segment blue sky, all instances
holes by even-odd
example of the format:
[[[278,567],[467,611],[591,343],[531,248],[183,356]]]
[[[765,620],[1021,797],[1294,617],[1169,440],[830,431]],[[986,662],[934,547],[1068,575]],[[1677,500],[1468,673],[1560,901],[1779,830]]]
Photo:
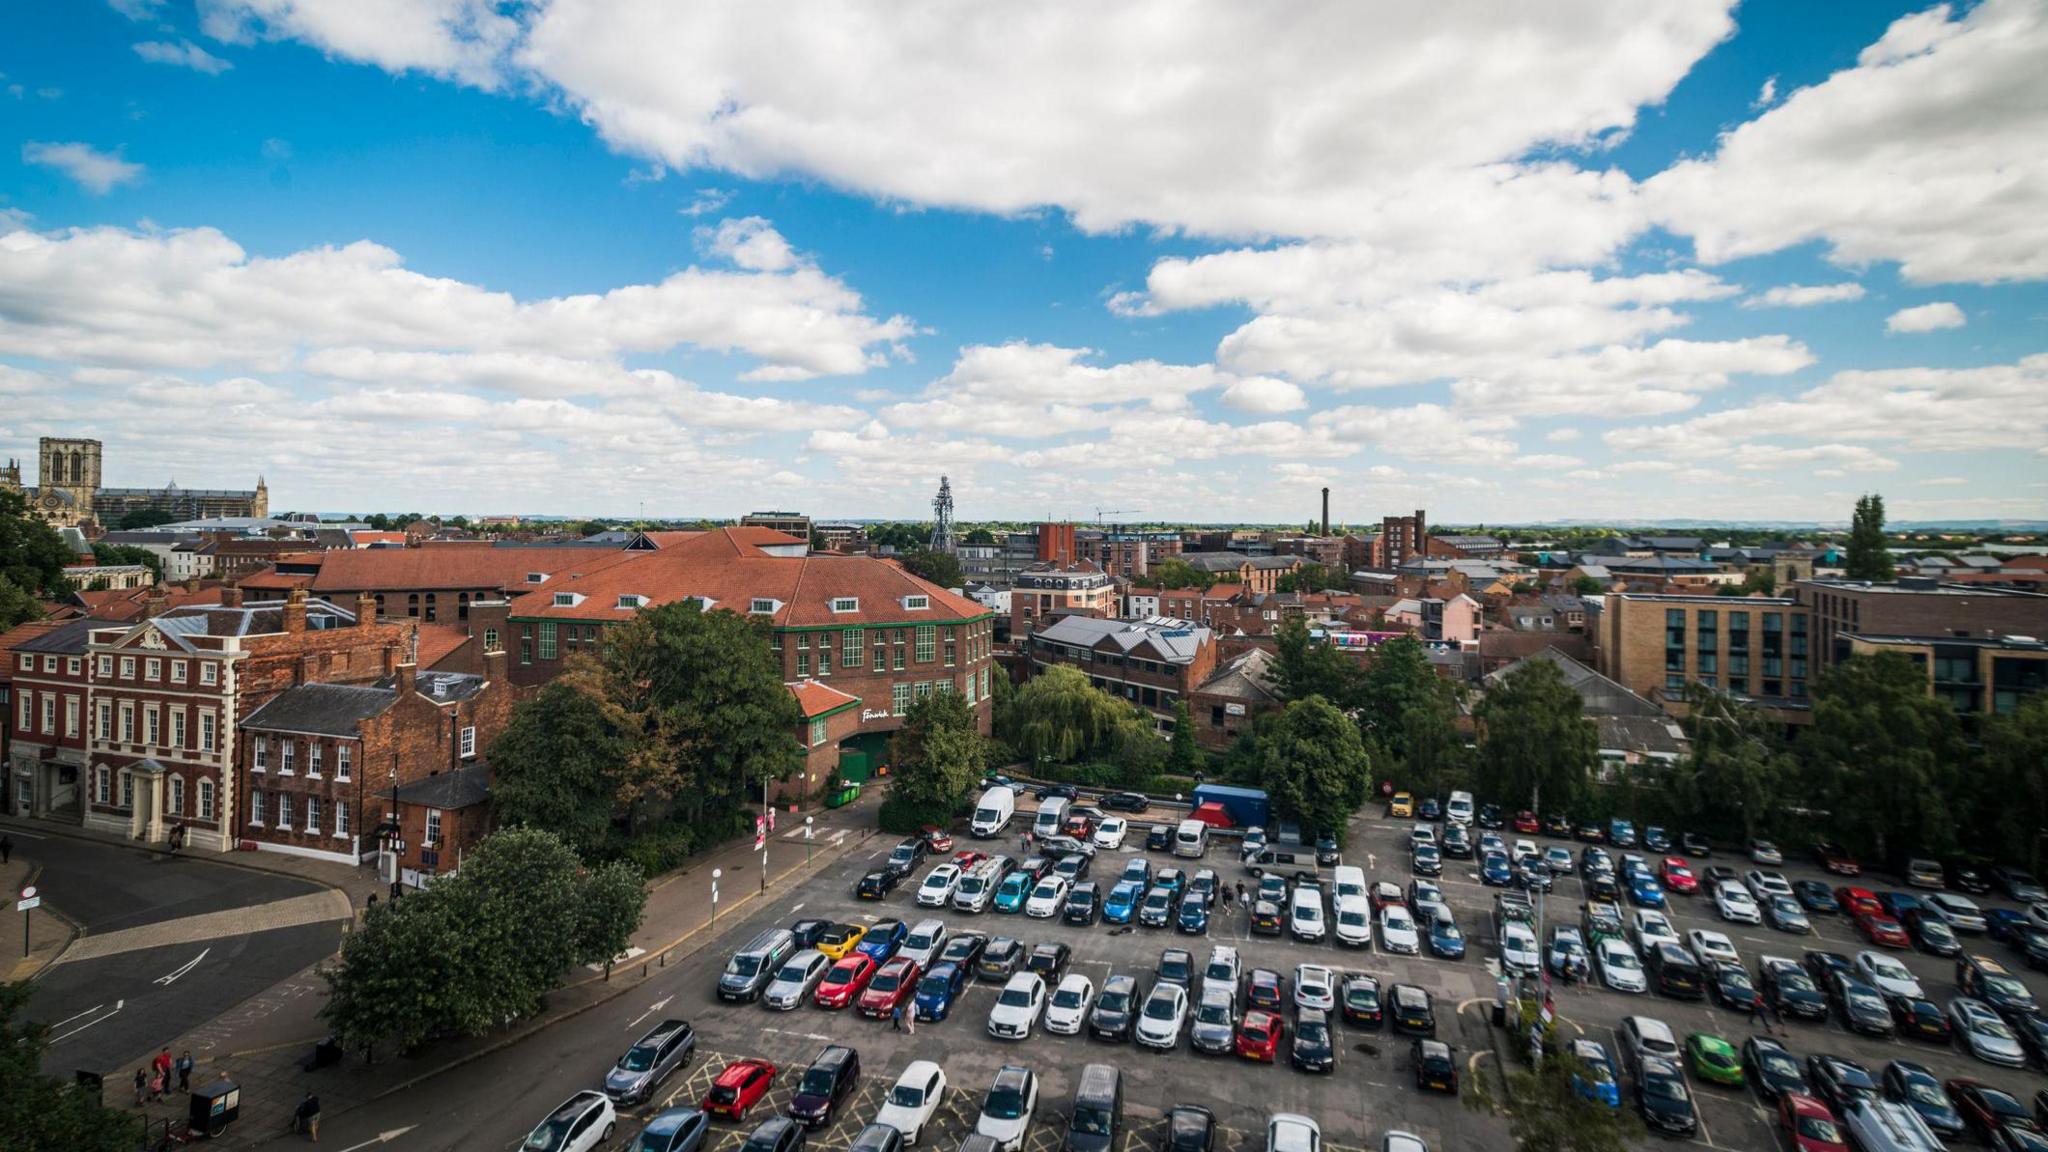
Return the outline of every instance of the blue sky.
[[[107,441],[107,483],[245,486],[264,473],[278,508],[705,515],[793,505],[821,515],[917,515],[949,472],[963,517],[1089,516],[1098,505],[1168,520],[1301,520],[1326,484],[1342,521],[1424,506],[1446,523],[1613,517],[1841,519],[1858,491],[1883,491],[1895,518],[2048,516],[2048,18],[2037,4],[1553,4],[1505,20],[1486,2],[1416,9],[1306,3],[1284,24],[1221,3],[940,7],[667,4],[657,1],[122,0],[25,9],[0,54],[0,452],[30,458],[38,435],[93,435]]]

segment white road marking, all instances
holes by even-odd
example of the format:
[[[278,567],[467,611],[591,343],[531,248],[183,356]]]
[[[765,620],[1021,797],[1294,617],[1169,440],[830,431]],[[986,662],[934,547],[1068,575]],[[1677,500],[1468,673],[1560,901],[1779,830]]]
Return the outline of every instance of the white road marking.
[[[205,959],[210,952],[210,948],[204,950],[196,957],[176,970],[156,979],[152,983],[167,987],[189,972]]]
[[[403,1136],[414,1129],[418,1125],[411,1125],[402,1128],[380,1132],[377,1136],[346,1149],[341,1152],[354,1152],[377,1145],[384,1144]]]
[[[47,1043],[54,1044],[86,1030],[117,1015],[125,1006],[125,1000],[118,1000],[113,1010],[71,1030],[51,1038]]]
[[[800,911],[806,906],[804,902],[800,902],[791,907],[790,914],[793,915]]]
[[[637,1017],[626,1026],[629,1031],[644,1020],[655,1013],[661,1011],[673,998],[672,994],[651,1005],[647,1011]]]
[[[50,1026],[53,1030],[81,1017],[98,1011],[104,1004],[97,1004],[92,1007],[62,1021],[57,1022]]]

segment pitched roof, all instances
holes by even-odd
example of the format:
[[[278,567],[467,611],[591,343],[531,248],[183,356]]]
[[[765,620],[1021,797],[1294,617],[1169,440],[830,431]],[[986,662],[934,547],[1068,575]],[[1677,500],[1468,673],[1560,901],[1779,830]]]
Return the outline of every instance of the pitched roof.
[[[861,702],[861,697],[847,693],[815,680],[808,679],[796,682],[785,682],[786,687],[802,709],[806,719],[818,717]]]
[[[14,651],[74,655],[82,654],[86,651],[91,631],[119,622],[87,617],[64,621],[40,634],[16,640],[13,645]],[[12,638],[20,629],[6,634]]]
[[[1263,649],[1253,648],[1223,664],[1195,690],[1205,694],[1234,697],[1264,702],[1278,702],[1280,697],[1272,666],[1274,657]]]
[[[147,610],[147,601],[158,589],[146,586],[132,589],[83,591],[74,594],[76,600],[87,609],[88,613],[104,621],[126,621],[138,618]],[[162,588],[166,608],[220,603],[221,582],[210,581],[195,590],[176,585]]]
[[[1509,664],[1487,675],[1485,679],[1490,684],[1497,683],[1510,673],[1530,662],[1541,660],[1555,664],[1568,685],[1581,696],[1585,714],[1589,716],[1628,716],[1668,720],[1667,714],[1656,704],[1553,647],[1547,646],[1537,652]]]
[[[10,651],[31,640],[37,639],[63,626],[66,622],[46,619],[24,622],[0,634],[0,652]]]
[[[504,591],[553,585],[564,577],[598,571],[640,555],[619,550],[431,545],[417,548],[394,549],[378,548],[337,550],[320,554],[310,587],[315,593],[328,595],[393,589],[446,590],[494,589]],[[274,571],[244,578],[242,587],[267,589],[297,586],[295,582],[283,580]],[[528,576],[537,572],[549,578],[542,584],[529,584]]]
[[[419,667],[425,669],[433,668],[471,642],[472,637],[461,628],[447,624],[424,622],[418,625],[418,637],[415,658]]]
[[[486,802],[489,797],[490,773],[487,764],[475,760],[451,771],[438,773],[400,785],[395,791],[398,803],[442,810],[457,810]],[[388,799],[394,793],[388,789],[378,794]]]
[[[1034,640],[1096,649],[1106,640],[1122,652],[1129,653],[1142,647],[1150,649],[1161,660],[1172,663],[1190,663],[1201,648],[1211,641],[1211,629],[1185,621],[1159,617],[1138,621],[1115,620],[1068,614],[1037,630]]]
[[[387,687],[316,683],[294,686],[278,694],[241,721],[241,728],[345,737],[356,736],[362,722],[381,714],[397,701],[397,691]]]

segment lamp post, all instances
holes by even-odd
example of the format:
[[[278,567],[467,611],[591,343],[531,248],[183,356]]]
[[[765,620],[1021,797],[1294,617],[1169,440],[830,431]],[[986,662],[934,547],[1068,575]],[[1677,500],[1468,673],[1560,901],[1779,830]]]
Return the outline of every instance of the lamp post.
[[[712,911],[711,916],[711,922],[715,923],[718,910],[719,893],[718,882],[722,875],[722,869],[714,868],[712,873],[711,894]]]

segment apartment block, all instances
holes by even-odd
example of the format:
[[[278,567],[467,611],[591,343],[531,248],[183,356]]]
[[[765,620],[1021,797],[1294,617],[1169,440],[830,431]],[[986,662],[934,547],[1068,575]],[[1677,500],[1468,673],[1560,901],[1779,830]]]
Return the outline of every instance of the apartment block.
[[[1816,675],[1811,610],[1794,599],[1609,593],[1597,618],[1598,672],[1640,695],[1659,702],[1668,709],[1681,708],[1685,685],[1691,681],[1754,700],[1796,722],[1805,716],[1812,679]]]

